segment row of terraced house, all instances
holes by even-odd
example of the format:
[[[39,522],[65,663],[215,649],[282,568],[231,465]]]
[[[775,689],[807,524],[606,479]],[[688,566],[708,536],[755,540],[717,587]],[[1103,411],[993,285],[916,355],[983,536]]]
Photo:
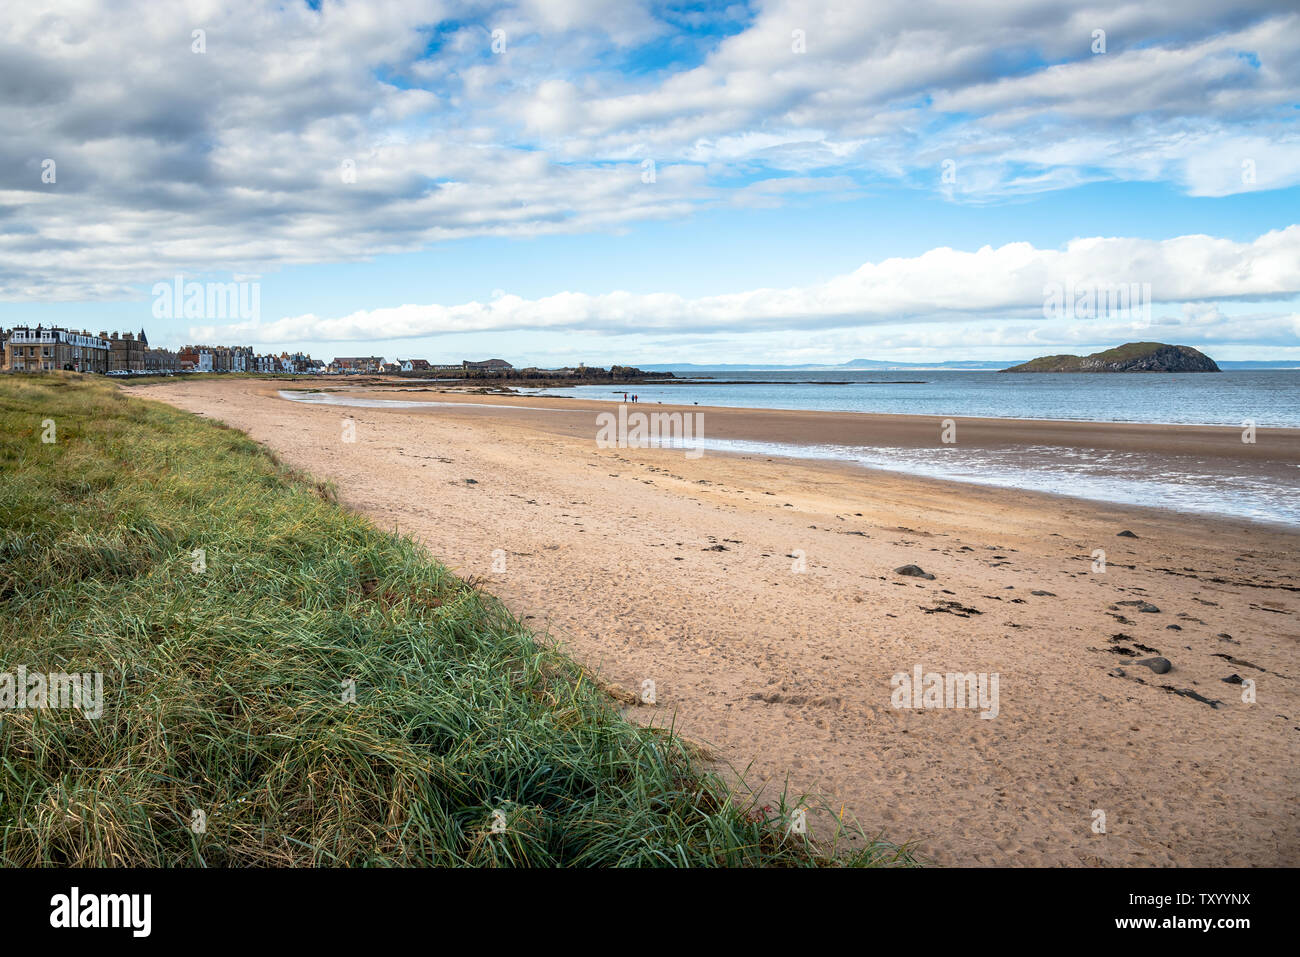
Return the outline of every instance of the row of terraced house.
[[[454,364],[436,364],[424,359],[399,359],[395,362],[388,362],[381,356],[363,357],[335,357],[325,371],[331,374],[369,374],[411,372],[462,372],[476,370],[502,372],[512,370],[513,366],[501,358],[481,361],[464,360]]]
[[[435,364],[423,359],[400,359],[394,364],[380,356],[338,357],[328,364],[301,352],[258,355],[249,346],[187,345],[177,350],[151,347],[144,329],[138,333],[92,332],[39,324],[0,330],[0,371],[72,371],[112,375],[251,372],[264,373],[335,374],[418,372],[504,372],[513,368],[506,360],[463,361],[457,364]]]
[[[0,329],[0,371],[50,371],[61,370],[114,375],[145,374],[165,374],[181,372],[272,372],[317,373],[324,371],[325,364],[302,352],[258,355],[248,346],[187,345],[178,350],[151,347],[143,329],[138,333],[97,333],[54,326],[37,325]]]
[[[160,370],[172,366],[176,354],[164,349],[151,349],[143,329],[139,335],[101,332],[94,334],[88,331],[52,326],[37,325],[36,327],[20,326],[0,331],[0,354],[4,371],[45,371],[64,370],[103,374],[134,370],[145,371],[149,366]]]

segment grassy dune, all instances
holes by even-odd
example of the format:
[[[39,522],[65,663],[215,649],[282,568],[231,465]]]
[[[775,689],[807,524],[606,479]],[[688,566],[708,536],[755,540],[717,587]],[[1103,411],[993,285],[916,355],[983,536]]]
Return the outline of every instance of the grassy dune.
[[[837,847],[784,834],[783,808],[759,809],[701,768],[697,751],[669,732],[632,725],[580,667],[536,638],[487,594],[456,578],[409,539],[386,533],[335,504],[330,488],[285,469],[248,437],[160,404],[125,397],[109,382],[67,374],[0,376],[0,671],[103,672],[104,714],[94,721],[71,709],[0,710],[0,861],[6,865],[159,866],[498,865],[784,865],[911,863],[905,850],[840,831]],[[56,442],[42,443],[47,418],[54,421]],[[207,815],[202,834],[193,827],[195,809]],[[348,680],[355,681],[355,702],[344,701]]]

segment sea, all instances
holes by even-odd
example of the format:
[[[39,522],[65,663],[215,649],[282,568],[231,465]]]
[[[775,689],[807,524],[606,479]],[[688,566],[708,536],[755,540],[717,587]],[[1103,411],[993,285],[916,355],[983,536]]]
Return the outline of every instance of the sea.
[[[1300,428],[1300,369],[1235,370],[1206,374],[1010,374],[976,371],[749,371],[693,369],[676,373],[682,380],[672,384],[641,384],[629,389],[598,385],[536,391],[541,393],[621,402],[625,391],[637,394],[641,403],[932,415],[939,417],[975,417],[1141,423],[1223,425],[1244,431],[1253,423],[1255,443],[1267,446],[1270,428]],[[719,451],[834,459],[937,478],[1056,493],[1098,500],[1300,526],[1300,466],[1263,468],[1246,461],[1229,463],[1197,456],[1054,448],[963,449],[959,444],[931,449],[713,441],[706,439],[700,444]]]
[[[702,450],[776,457],[820,458],[949,480],[1054,493],[1103,501],[1300,527],[1300,465],[1294,464],[1297,437],[1269,432],[1277,428],[1300,429],[1300,369],[1234,370],[1211,374],[1009,374],[978,371],[706,370],[691,368],[671,384],[648,383],[631,386],[589,385],[548,389],[517,389],[521,393],[622,402],[625,394],[636,394],[641,405],[663,404],[971,417],[1227,426],[1245,433],[1253,426],[1254,442],[1265,450],[1273,443],[1280,453],[1276,461],[1266,463],[1180,454],[1016,445],[1001,449],[974,449],[955,444],[923,449],[836,443],[772,443],[708,438],[707,424],[696,444]],[[437,403],[351,398],[344,393],[281,393],[285,398],[327,404],[405,407]]]
[[[640,401],[737,407],[1004,418],[1186,424],[1240,425],[1246,419],[1262,426],[1300,428],[1300,369],[1240,370],[1200,374],[1135,373],[1131,374],[1014,374],[953,370],[888,372],[866,371],[746,371],[694,369],[676,374],[681,380],[669,385],[645,384],[630,388],[597,385],[535,391],[545,394],[621,401],[625,392],[639,394]]]

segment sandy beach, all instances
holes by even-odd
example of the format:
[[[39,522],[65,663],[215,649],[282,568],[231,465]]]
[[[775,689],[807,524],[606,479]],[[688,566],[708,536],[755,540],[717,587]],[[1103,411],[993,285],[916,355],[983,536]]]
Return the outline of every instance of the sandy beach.
[[[423,409],[343,408],[287,401],[281,388],[339,388],[339,381],[192,380],[122,388],[240,428],[295,467],[336,483],[341,501],[385,527],[413,535],[462,576],[474,576],[532,626],[562,643],[573,656],[626,690],[654,681],[657,704],[627,709],[635,720],[674,724],[774,799],[781,788],[823,795],[831,805],[936,864],[1269,866],[1300,864],[1300,789],[1299,532],[1291,528],[942,481],[818,460],[596,446],[595,416],[613,405],[573,400],[377,389],[364,396],[445,403]],[[1300,465],[1300,431],[1275,429],[1250,446],[1235,429],[962,419],[956,425],[963,446],[1051,446],[1188,454],[1282,475]],[[758,441],[934,445],[942,427],[934,417],[686,408],[706,415],[710,436]],[[999,674],[999,706],[993,719],[972,708],[894,708],[890,676],[922,671]],[[1135,663],[1154,655],[1173,662],[1165,675]],[[905,564],[920,565],[933,581],[895,574]],[[1255,702],[1246,703],[1234,677],[1254,681]],[[1105,572],[1094,571],[1098,548],[1105,551]],[[354,423],[355,441],[345,441],[344,419]]]

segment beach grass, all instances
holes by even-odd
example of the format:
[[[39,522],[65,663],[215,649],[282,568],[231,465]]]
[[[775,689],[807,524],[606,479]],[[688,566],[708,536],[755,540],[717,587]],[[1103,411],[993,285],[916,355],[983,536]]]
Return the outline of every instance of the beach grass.
[[[0,710],[0,863],[11,866],[859,866],[913,863],[911,853],[847,825],[812,839],[787,832],[785,811],[807,799],[786,798],[770,810],[705,766],[697,749],[666,728],[644,728],[626,719],[599,681],[515,619],[492,597],[453,575],[409,538],[385,532],[337,504],[332,487],[291,471],[245,435],[160,403],[125,396],[111,381],[66,373],[0,376],[0,672],[102,673],[103,713],[94,720],[69,707]]]
[[[201,379],[213,377],[236,380],[280,380],[291,381],[314,377],[311,373],[263,372],[252,371],[248,372],[198,373],[194,372],[174,372],[167,374],[147,374],[141,373],[127,376],[111,377],[114,381],[126,384],[132,387],[159,385],[184,381],[196,376]]]

